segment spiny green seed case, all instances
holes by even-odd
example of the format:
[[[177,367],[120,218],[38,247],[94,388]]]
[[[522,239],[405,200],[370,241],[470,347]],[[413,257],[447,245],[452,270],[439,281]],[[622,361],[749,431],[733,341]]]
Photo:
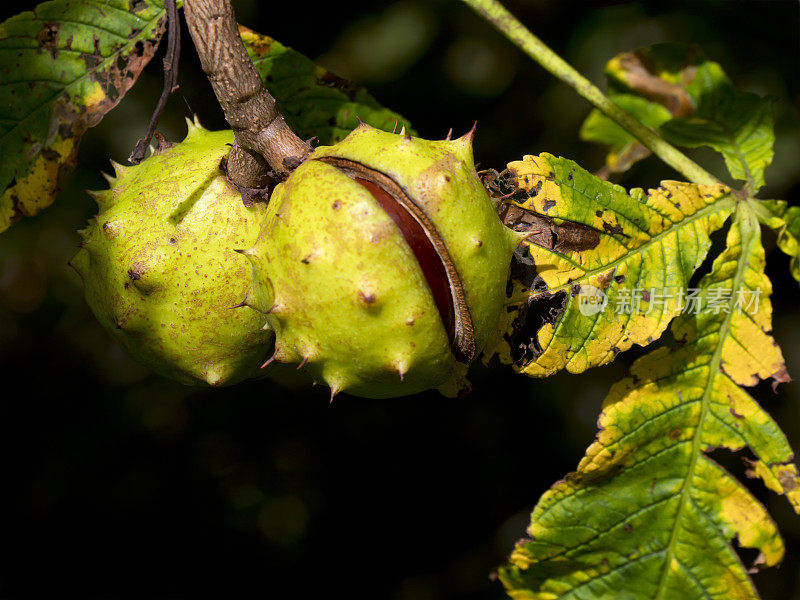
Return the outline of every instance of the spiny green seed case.
[[[246,303],[265,313],[276,334],[275,361],[304,363],[315,379],[326,382],[334,394],[342,390],[372,398],[409,394],[447,383],[458,363],[468,363],[481,349],[497,323],[502,308],[511,255],[520,238],[498,220],[493,204],[474,171],[470,134],[453,141],[430,141],[386,133],[362,124],[338,145],[319,148],[272,194],[264,226],[255,245],[245,251],[254,268],[254,286]],[[413,217],[432,246],[444,246],[444,275],[431,282],[412,247],[420,242],[413,233],[404,235],[381,193],[402,206],[399,212],[421,212]],[[443,282],[450,297],[438,302],[432,289]],[[448,308],[452,310],[454,323],[448,328]]]
[[[191,122],[186,140],[149,157],[136,167],[115,166],[116,178],[109,177],[110,189],[93,193],[100,211],[83,231],[81,249],[70,263],[83,278],[87,302],[102,325],[135,358],[160,374],[187,384],[217,386],[235,383],[252,375],[268,353],[274,337],[270,330],[263,330],[264,317],[254,311],[233,311],[228,308],[240,301],[251,284],[250,265],[232,249],[255,242],[267,208],[262,203],[247,208],[219,168],[220,161],[229,151],[233,136],[231,132],[210,132]]]
[[[217,167],[232,137],[229,132],[210,133],[193,125],[187,140],[119,174],[111,189],[97,195],[102,211],[84,232],[85,243],[73,262],[85,280],[87,299],[98,318],[132,354],[161,373],[188,383],[230,384],[252,374],[256,363],[295,363],[331,388],[332,395],[342,391],[368,397],[393,397],[447,385],[479,353],[496,326],[503,306],[510,260],[520,236],[503,226],[474,169],[470,134],[455,140],[431,141],[391,134],[361,124],[342,143],[317,149],[273,193],[268,203],[246,208]]]

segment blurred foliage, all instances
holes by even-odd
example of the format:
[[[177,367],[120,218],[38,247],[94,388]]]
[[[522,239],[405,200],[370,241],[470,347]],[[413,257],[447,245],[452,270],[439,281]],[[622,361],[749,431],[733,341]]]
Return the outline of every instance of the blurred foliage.
[[[330,407],[323,389],[279,388],[261,381],[215,391],[183,388],[149,374],[125,356],[102,331],[86,307],[78,277],[65,265],[79,243],[77,233],[95,207],[82,190],[101,188],[109,157],[123,163],[145,128],[161,88],[161,50],[132,91],[83,141],[75,174],[63,181],[60,202],[37,217],[20,222],[0,237],[0,374],[19,384],[2,401],[3,478],[0,595],[7,597],[62,595],[177,598],[288,593],[300,597],[328,594],[403,600],[504,598],[503,587],[486,576],[501,563],[528,523],[530,509],[551,483],[573,468],[593,438],[602,397],[637,353],[583,374],[528,381],[495,364],[473,370],[474,393],[453,401],[432,393],[399,400],[365,400],[342,396]],[[603,165],[603,151],[578,139],[578,129],[590,110],[586,103],[508,46],[491,28],[456,1],[364,2],[316,4],[312,13],[296,4],[233,0],[239,20],[366,86],[381,104],[409,118],[423,137],[441,138],[451,126],[458,135],[478,120],[475,157],[485,166],[497,167],[523,155],[545,151],[571,158],[591,171]],[[604,63],[619,52],[661,41],[701,42],[707,55],[720,63],[741,89],[775,96],[776,151],[762,196],[800,200],[800,81],[797,2],[787,1],[568,2],[529,0],[506,5],[581,71],[599,84]],[[226,126],[192,49],[185,44],[178,90],[159,129],[171,140],[184,136],[184,118],[195,112],[210,129]],[[800,525],[783,498],[772,497],[752,488],[782,528],[788,548],[783,567],[754,576],[765,599],[800,599]],[[788,256],[772,251],[766,272],[774,283],[775,335],[789,366],[800,365],[800,317]],[[783,385],[774,396],[767,385],[756,388],[753,395],[782,426],[793,446],[800,446],[800,385]],[[621,176],[624,184],[647,186],[675,174],[650,157]],[[370,32],[379,22],[382,42],[351,43],[352,31]],[[736,476],[745,473],[739,459],[720,451],[713,456]],[[722,176],[725,164],[701,148],[693,154]],[[27,8],[19,4],[2,8],[7,13]]]
[[[248,50],[250,57],[293,131],[300,136],[306,138],[316,137],[320,145],[332,145],[341,140],[358,125],[359,120],[384,131],[405,130],[411,134],[415,133],[408,121],[396,113],[380,105],[364,88],[353,85],[350,81],[317,65],[311,59],[271,38],[240,25],[240,35]]]
[[[738,90],[718,63],[707,59],[698,46],[662,43],[617,55],[608,61],[604,70],[609,83],[607,95],[644,123],[659,132],[661,136],[673,145],[693,148],[708,146],[722,153],[730,176],[746,185],[751,195],[755,195],[764,185],[764,171],[772,161],[774,154],[773,109],[774,99]],[[624,172],[636,161],[648,156],[649,152],[617,124],[594,108],[581,128],[581,138],[611,146],[605,163],[610,172]]]

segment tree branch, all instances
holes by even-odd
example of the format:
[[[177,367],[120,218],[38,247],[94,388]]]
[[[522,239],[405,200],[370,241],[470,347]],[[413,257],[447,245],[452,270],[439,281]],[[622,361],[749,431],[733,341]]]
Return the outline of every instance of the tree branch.
[[[277,109],[275,100],[266,89],[241,40],[230,0],[184,0],[184,11],[188,26],[203,69],[210,81],[227,120],[235,135],[235,142],[228,160],[228,177],[241,188],[265,188],[277,179],[284,179],[311,151],[310,146],[292,132]]]

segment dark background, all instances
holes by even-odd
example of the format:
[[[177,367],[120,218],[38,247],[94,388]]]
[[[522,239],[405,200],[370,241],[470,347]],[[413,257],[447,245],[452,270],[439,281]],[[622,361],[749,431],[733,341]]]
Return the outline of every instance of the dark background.
[[[395,400],[368,400],[342,395],[330,407],[325,389],[289,390],[260,381],[214,391],[185,388],[152,375],[126,357],[99,327],[83,301],[80,279],[65,264],[76,250],[78,230],[95,209],[83,190],[105,187],[99,173],[110,157],[123,162],[146,126],[161,87],[160,60],[155,60],[120,106],[84,138],[77,171],[64,180],[56,205],[0,235],[0,438],[2,445],[0,595],[4,598],[58,596],[92,598],[171,598],[264,596],[378,598],[402,600],[503,598],[502,586],[488,578],[523,533],[530,510],[541,493],[575,466],[592,439],[602,398],[639,350],[585,374],[529,380],[496,366],[473,369],[473,394],[455,401],[430,393]],[[577,139],[577,130],[590,107],[515,49],[461,4],[453,1],[286,3],[234,0],[239,21],[368,86],[381,102],[408,117],[423,137],[442,138],[451,125],[458,135],[478,120],[476,155],[483,166],[500,167],[526,153],[548,152],[573,158],[590,170],[601,166],[602,151]],[[581,71],[599,83],[604,62],[616,53],[663,41],[699,42],[742,89],[776,96],[777,154],[763,196],[799,200],[800,6],[797,1],[583,2],[537,0],[507,4],[521,19]],[[196,111],[209,129],[226,126],[185,32],[180,84],[160,128],[172,140],[184,136],[183,118]],[[800,599],[800,522],[784,499],[765,493],[760,482],[746,481],[779,523],[789,548],[783,565],[754,577],[765,599]],[[797,284],[788,276],[788,262],[767,234],[769,273],[775,286],[775,337],[784,350],[790,373],[800,373],[800,319]],[[788,384],[774,394],[763,384],[754,394],[800,448],[800,384]],[[675,174],[652,158],[623,177],[622,184],[647,187]],[[744,473],[738,456],[714,454],[737,475]],[[722,165],[711,152],[694,155],[723,177]]]

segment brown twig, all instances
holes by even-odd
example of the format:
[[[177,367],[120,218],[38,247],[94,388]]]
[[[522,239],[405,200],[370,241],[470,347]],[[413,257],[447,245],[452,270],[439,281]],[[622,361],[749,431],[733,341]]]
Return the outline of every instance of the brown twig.
[[[263,188],[287,176],[311,151],[310,146],[292,132],[277,109],[275,100],[266,89],[242,42],[230,0],[184,0],[184,14],[204,71],[209,79],[227,120],[235,135],[235,143],[228,159],[228,176],[239,188]]]
[[[146,151],[169,97],[177,88],[178,67],[180,54],[180,24],[175,0],[165,0],[165,7],[167,12],[168,26],[168,45],[166,55],[163,61],[164,71],[164,84],[161,95],[145,134],[138,142],[128,160],[133,164],[138,164],[144,159]]]

